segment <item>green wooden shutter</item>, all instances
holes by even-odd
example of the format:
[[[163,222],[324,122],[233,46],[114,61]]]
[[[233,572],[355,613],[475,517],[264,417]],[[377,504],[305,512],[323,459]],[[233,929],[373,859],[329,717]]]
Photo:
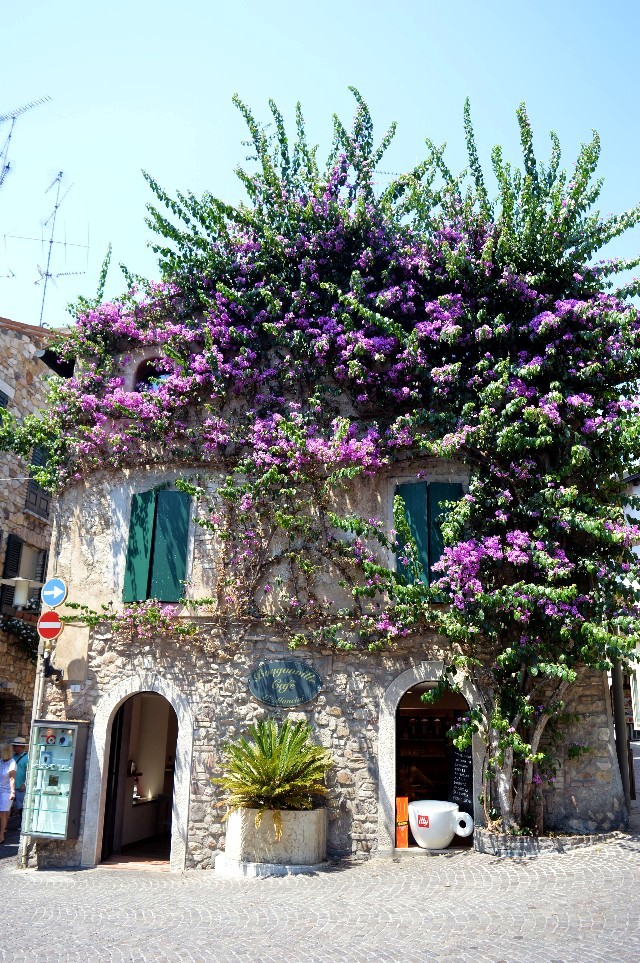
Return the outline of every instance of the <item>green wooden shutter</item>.
[[[440,573],[431,573],[431,568],[442,556],[444,549],[443,537],[440,526],[441,517],[444,513],[443,503],[460,499],[462,495],[462,485],[458,483],[434,483],[429,484],[428,494],[429,562],[430,581],[440,577]]]
[[[9,534],[7,538],[3,577],[9,579],[19,576],[22,556],[23,540],[18,536],[14,534]]]
[[[152,555],[156,496],[154,490],[132,495],[131,513],[123,594],[123,602],[143,601],[148,598],[150,564]]]
[[[428,546],[427,507],[427,485],[423,482],[418,482],[399,485],[396,490],[396,494],[402,498],[405,506],[405,514],[413,537],[417,546],[419,559],[423,567],[424,575],[421,581],[427,582],[429,561]],[[396,557],[397,571],[409,579],[409,572],[400,561],[401,550]]]
[[[48,453],[42,446],[35,446],[32,452],[31,461],[31,467],[41,467],[46,466],[48,459]]]
[[[184,582],[186,571],[187,540],[190,510],[190,497],[182,492],[165,490],[157,492],[156,520],[153,555],[151,573],[150,597],[167,602],[175,602],[184,596]]]

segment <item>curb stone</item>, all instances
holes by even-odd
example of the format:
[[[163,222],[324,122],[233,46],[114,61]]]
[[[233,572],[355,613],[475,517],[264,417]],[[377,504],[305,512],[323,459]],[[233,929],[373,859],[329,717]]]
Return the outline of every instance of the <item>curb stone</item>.
[[[535,837],[507,835],[489,832],[477,827],[474,832],[474,851],[483,854],[502,857],[523,857],[534,858],[538,856],[553,854],[560,854],[608,842],[635,839],[633,835],[617,831],[600,833]]]

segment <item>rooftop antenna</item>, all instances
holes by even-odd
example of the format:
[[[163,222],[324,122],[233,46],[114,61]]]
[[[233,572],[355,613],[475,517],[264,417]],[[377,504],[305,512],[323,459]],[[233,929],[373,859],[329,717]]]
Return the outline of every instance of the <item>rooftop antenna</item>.
[[[45,227],[50,225],[50,233],[48,243],[47,260],[46,267],[44,271],[38,266],[38,270],[40,274],[40,278],[36,280],[36,284],[43,282],[43,293],[39,323],[39,327],[43,327],[43,320],[48,281],[57,277],[66,276],[73,274],[82,274],[85,272],[62,272],[54,275],[51,271],[51,262],[57,214],[60,207],[70,190],[72,185],[69,186],[62,197],[60,197],[63,177],[65,173],[61,170],[54,179],[45,193],[47,193],[55,187],[56,191],[55,201],[52,213],[44,224]]]
[[[52,99],[48,95],[39,99],[26,104],[6,114],[0,116],[0,125],[8,121],[11,122],[8,134],[0,152],[0,188],[10,170],[10,164],[8,158],[9,150],[15,125],[18,117],[29,110],[48,102]]]

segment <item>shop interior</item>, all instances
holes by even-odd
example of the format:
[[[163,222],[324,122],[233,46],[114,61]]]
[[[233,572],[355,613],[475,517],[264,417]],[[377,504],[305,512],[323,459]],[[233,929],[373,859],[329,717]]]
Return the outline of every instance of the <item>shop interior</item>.
[[[175,711],[165,698],[155,693],[143,692],[132,696],[120,707],[113,722],[110,752],[102,852],[102,862],[163,862],[169,860],[175,759],[178,725]]]
[[[411,688],[402,698],[398,706],[396,720],[396,797],[407,797],[409,802],[424,799],[459,801],[452,798],[452,785],[453,769],[456,750],[447,734],[451,728],[468,710],[468,704],[462,696],[456,693],[446,693],[433,704],[423,702],[420,697],[433,686],[425,683]],[[467,847],[472,845],[472,837],[465,838],[455,835],[451,847]],[[417,846],[409,828],[409,848]]]

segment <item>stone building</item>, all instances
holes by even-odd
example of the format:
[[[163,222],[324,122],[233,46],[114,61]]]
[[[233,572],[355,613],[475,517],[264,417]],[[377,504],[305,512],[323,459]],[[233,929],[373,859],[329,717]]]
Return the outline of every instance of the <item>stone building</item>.
[[[36,670],[35,654],[37,648],[35,624],[40,603],[39,592],[47,569],[47,556],[51,535],[51,499],[29,475],[28,468],[23,459],[9,453],[0,453],[0,637],[0,738],[11,738],[17,735],[28,736]],[[46,379],[51,372],[43,358],[50,335],[45,329],[0,318],[0,407],[21,418],[44,407],[47,391]],[[40,453],[34,450],[32,461],[37,464]]]
[[[224,844],[223,810],[211,779],[219,770],[222,745],[264,714],[309,720],[319,741],[330,749],[336,764],[330,776],[329,853],[335,856],[390,852],[395,844],[395,800],[397,795],[442,797],[451,792],[452,749],[444,740],[445,729],[477,699],[471,686],[463,681],[461,693],[426,708],[418,697],[437,681],[445,653],[443,640],[432,635],[377,653],[307,648],[294,656],[317,671],[322,685],[315,699],[288,709],[270,708],[256,698],[249,689],[250,673],[263,663],[293,655],[274,624],[217,621],[214,615],[200,618],[205,644],[160,634],[133,640],[100,625],[67,624],[52,652],[53,664],[64,671],[64,681],[46,683],[36,712],[42,720],[85,720],[90,723],[79,837],[72,841],[37,840],[30,857],[40,865],[92,866],[123,848],[166,834],[172,869],[209,868]],[[175,489],[175,481],[185,475],[185,465],[97,471],[70,484],[60,497],[48,574],[65,579],[69,601],[100,611],[102,605],[121,609],[124,599],[158,598],[176,602],[186,581],[188,598],[210,595],[217,576],[215,536],[193,521],[200,507]],[[557,778],[547,793],[547,827],[572,831],[612,830],[626,824],[627,816],[615,751],[606,675],[589,672],[574,686],[568,709],[579,717],[565,743],[587,743],[591,751],[573,760],[566,749],[560,750]],[[465,486],[465,474],[453,463],[431,460],[358,482],[353,494],[362,510],[380,517],[391,529],[394,494],[400,486],[419,484]],[[479,798],[483,745],[476,737],[467,800],[477,822],[483,819]],[[209,467],[200,472],[213,490],[221,479]]]

